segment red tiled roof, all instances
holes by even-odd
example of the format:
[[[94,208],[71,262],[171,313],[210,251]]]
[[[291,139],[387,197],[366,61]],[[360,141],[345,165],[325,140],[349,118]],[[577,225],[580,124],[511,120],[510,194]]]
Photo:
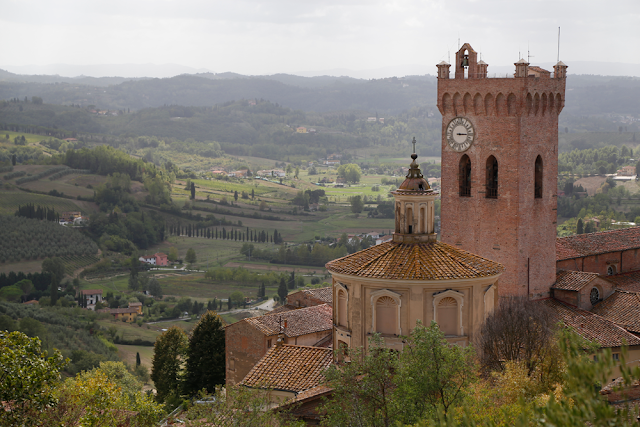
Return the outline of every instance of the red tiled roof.
[[[631,228],[612,230],[557,238],[556,243],[556,257],[557,261],[611,252],[640,248],[640,227],[631,227]]]
[[[294,345],[282,344],[271,347],[262,359],[253,367],[239,385],[258,388],[269,388],[277,390],[283,390],[298,393],[319,386],[324,380],[324,371],[333,363],[333,351],[329,349]]]
[[[294,337],[322,331],[332,330],[333,326],[332,316],[333,312],[331,305],[325,304],[315,306],[302,308],[290,311],[243,319],[268,336],[279,334],[281,324],[283,328],[285,336],[290,337]],[[285,320],[288,325],[284,328]]]
[[[326,303],[332,303],[333,301],[332,287],[323,287],[325,288],[307,289],[301,291],[313,298],[317,299]]]
[[[599,276],[599,274],[595,273],[576,271],[560,271],[556,276],[556,283],[551,287],[554,289],[577,291],[581,289],[593,280]]]
[[[82,290],[80,291],[82,295],[86,295],[101,294],[104,292],[101,290],[89,289],[91,290]]]
[[[546,299],[541,302],[551,309],[553,314],[557,321],[561,321],[566,325],[570,327],[577,333],[586,339],[598,342],[603,347],[619,347],[623,345],[640,345],[640,339],[626,330],[610,321],[598,315],[575,307],[571,307],[555,299]]]
[[[332,287],[322,287],[324,288],[307,289],[303,289],[288,295],[288,298],[293,296],[299,293],[303,293],[305,297],[307,297],[319,300],[325,303],[332,303],[333,301]]]
[[[631,332],[640,333],[640,295],[634,292],[629,292],[616,290],[611,296],[595,305],[591,311],[596,314],[606,319]]]
[[[611,281],[615,283],[619,289],[632,292],[640,292],[640,271],[632,271],[630,272],[622,273],[606,277]]]
[[[273,314],[285,312],[293,310],[300,308],[289,304],[285,304],[285,305],[278,307],[275,309],[265,314]]]
[[[111,314],[122,314],[133,313],[137,313],[137,309],[132,307],[133,308],[119,308],[109,309],[108,313],[109,312]]]
[[[330,272],[364,277],[384,279],[424,280],[441,280],[486,277],[501,274],[505,270],[501,264],[460,249],[448,244],[438,241],[408,244],[396,242],[389,242],[374,246],[327,263],[326,267]]]

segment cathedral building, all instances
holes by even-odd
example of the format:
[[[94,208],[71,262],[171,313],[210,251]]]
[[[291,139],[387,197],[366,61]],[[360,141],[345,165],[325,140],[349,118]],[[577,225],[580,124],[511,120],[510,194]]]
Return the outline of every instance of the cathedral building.
[[[432,320],[437,322],[450,342],[464,346],[472,341],[484,319],[494,309],[498,296],[498,281],[505,268],[499,263],[437,240],[434,230],[434,203],[438,193],[432,190],[420,171],[415,152],[406,179],[393,194],[395,201],[395,230],[392,240],[330,262],[326,266],[333,278],[333,316],[334,320],[333,347],[368,347],[368,337],[375,333],[381,334],[387,346],[399,350],[403,348],[402,334],[407,336],[418,320],[428,325]]]
[[[523,297],[550,310],[557,321],[571,327],[584,338],[598,342],[603,349],[610,349],[615,361],[627,346],[630,365],[640,365],[640,227],[556,238],[558,153],[558,117],[565,103],[566,65],[558,61],[552,73],[519,59],[512,76],[489,78],[488,67],[468,43],[457,51],[454,76],[450,78],[450,63],[438,63],[438,107],[442,115],[441,241],[437,239],[434,227],[435,202],[439,194],[430,188],[418,165],[415,150],[405,180],[394,193],[395,229],[391,240],[330,262],[326,266],[332,276],[332,288],[290,294],[286,305],[271,314],[227,326],[227,382],[251,387],[279,389],[278,402],[302,408],[297,416],[311,423],[318,422],[317,404],[331,393],[320,375],[333,361],[332,349],[366,347],[372,334],[380,334],[388,348],[403,350],[403,336],[408,335],[419,320],[426,325],[435,320],[450,343],[465,346],[474,342],[485,319],[504,297]]]

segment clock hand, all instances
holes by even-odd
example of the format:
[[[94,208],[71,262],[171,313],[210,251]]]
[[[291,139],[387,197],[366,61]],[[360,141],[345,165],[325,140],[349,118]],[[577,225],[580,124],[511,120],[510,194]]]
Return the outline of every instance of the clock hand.
[[[455,135],[467,135],[467,133],[458,133]]]

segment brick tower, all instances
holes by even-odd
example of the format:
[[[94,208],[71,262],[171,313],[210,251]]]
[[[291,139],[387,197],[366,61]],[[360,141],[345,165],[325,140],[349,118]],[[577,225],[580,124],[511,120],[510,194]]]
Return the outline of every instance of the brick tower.
[[[515,75],[501,78],[488,78],[486,63],[477,60],[477,54],[469,44],[464,44],[456,54],[455,78],[449,79],[449,63],[438,63],[438,94],[437,105],[442,115],[442,241],[503,264],[506,269],[500,280],[499,296],[525,296],[536,299],[548,296],[550,287],[555,281],[555,250],[557,213],[558,117],[564,105],[567,66],[560,62],[554,66],[554,75],[521,59],[515,65]]]

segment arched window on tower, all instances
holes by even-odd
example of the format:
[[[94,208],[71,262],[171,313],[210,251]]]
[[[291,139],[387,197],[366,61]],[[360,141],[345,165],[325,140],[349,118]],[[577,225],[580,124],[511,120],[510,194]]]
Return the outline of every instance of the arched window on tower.
[[[471,193],[471,164],[469,156],[465,154],[462,157],[459,164],[459,195],[462,197],[470,197]]]
[[[490,156],[487,160],[486,167],[486,198],[498,198],[498,162],[494,156]]]
[[[535,188],[535,193],[534,198],[542,198],[543,182],[543,164],[542,159],[540,155],[538,155],[535,162],[535,178],[534,182]]]

